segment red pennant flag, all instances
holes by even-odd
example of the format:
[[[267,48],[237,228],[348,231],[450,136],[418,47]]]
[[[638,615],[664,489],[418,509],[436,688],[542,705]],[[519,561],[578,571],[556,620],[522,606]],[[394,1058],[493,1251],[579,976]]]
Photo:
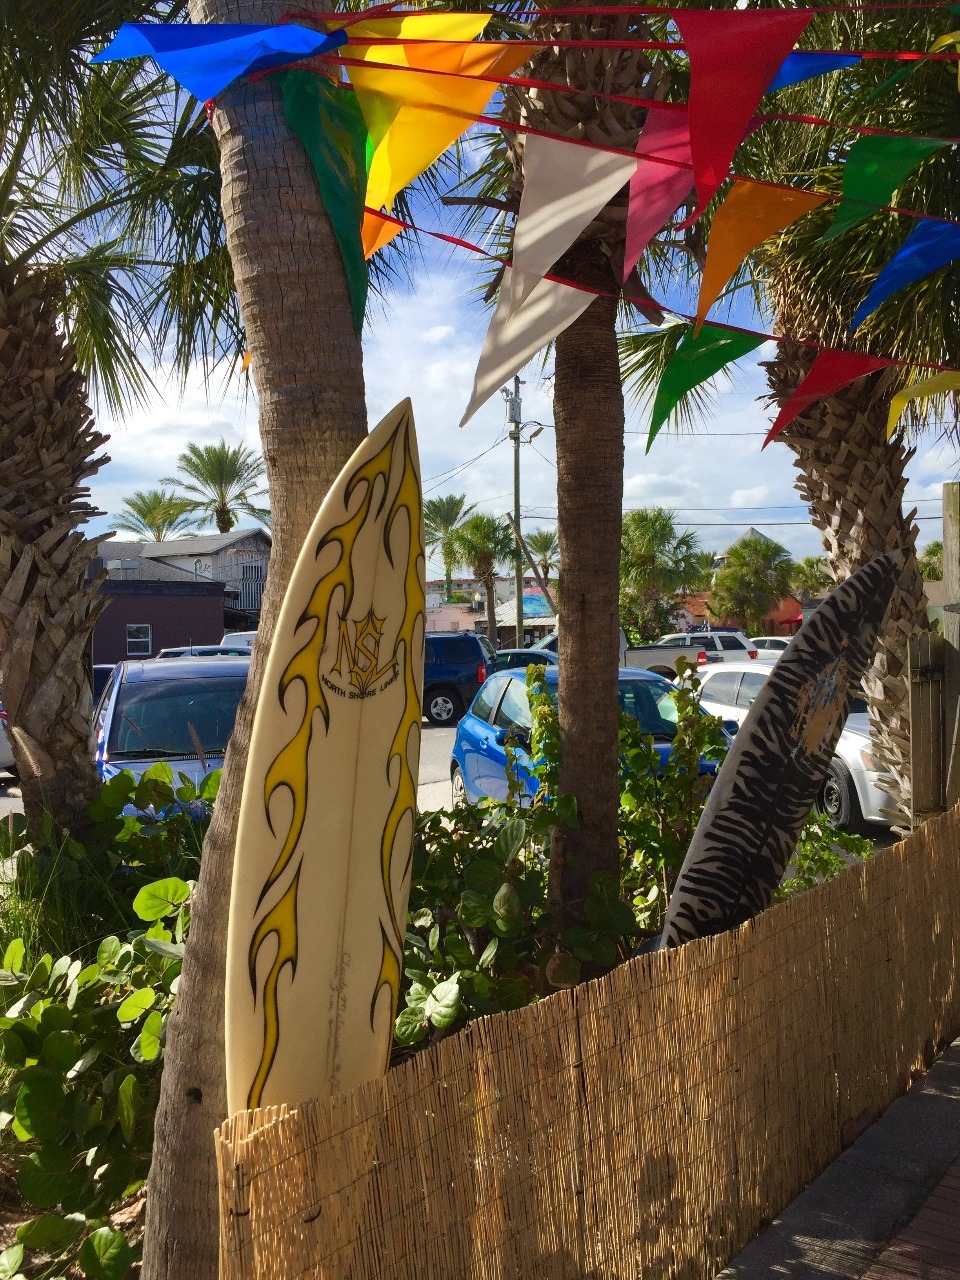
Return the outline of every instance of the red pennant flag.
[[[697,194],[701,207],[706,204],[727,176],[737,147],[744,137],[756,107],[812,16],[811,11],[729,10],[672,10],[670,15],[681,34],[687,53],[691,76],[688,100],[691,152]]]
[[[859,378],[895,363],[889,359],[871,356],[850,351],[827,349],[819,352],[806,376],[782,407],[762,446],[763,449],[801,413],[818,401],[840,390]]]

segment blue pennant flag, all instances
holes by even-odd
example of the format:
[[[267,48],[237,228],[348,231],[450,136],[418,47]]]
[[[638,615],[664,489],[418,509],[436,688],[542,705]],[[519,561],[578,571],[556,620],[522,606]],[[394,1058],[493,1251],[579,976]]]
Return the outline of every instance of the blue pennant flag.
[[[783,88],[851,66],[861,61],[858,55],[795,51],[787,56],[769,87],[768,92]]]
[[[148,55],[174,80],[202,102],[214,98],[240,76],[256,71],[281,66],[331,50],[347,42],[347,32],[322,33],[296,24],[266,25],[240,24],[128,24],[123,24],[109,46],[91,59],[94,64]]]
[[[896,292],[960,257],[960,224],[921,219],[896,254],[886,265],[877,277],[867,296],[856,310],[850,328],[851,334],[874,311]]]

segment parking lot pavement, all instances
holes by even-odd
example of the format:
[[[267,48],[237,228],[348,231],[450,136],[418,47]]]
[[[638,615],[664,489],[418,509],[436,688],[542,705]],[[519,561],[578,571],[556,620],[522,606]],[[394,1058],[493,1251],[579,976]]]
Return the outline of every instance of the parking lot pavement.
[[[23,807],[18,784],[12,776],[0,770],[0,818],[12,812],[22,812]]]
[[[449,808],[451,803],[450,778],[450,758],[456,732],[455,728],[441,728],[424,721],[421,745],[418,796],[418,805],[421,810]]]

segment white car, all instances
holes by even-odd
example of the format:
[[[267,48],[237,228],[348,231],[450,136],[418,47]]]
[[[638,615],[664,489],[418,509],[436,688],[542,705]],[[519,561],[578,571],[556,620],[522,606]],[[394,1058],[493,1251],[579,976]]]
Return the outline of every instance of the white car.
[[[688,646],[707,653],[708,661],[728,663],[742,661],[747,658],[754,659],[759,655],[753,642],[743,633],[735,630],[711,631],[692,630],[687,633],[676,633],[662,637],[655,642],[656,647],[667,647]]]
[[[792,638],[791,636],[761,636],[751,638],[750,643],[756,648],[758,659],[774,663],[788,647]]]
[[[244,647],[251,650],[257,635],[256,629],[251,631],[231,632],[225,632],[221,642],[221,646],[238,647]]]
[[[881,812],[891,804],[887,795],[877,784],[886,774],[872,758],[867,704],[861,696],[854,700],[853,709],[842,731],[817,805],[838,828],[856,831],[865,823],[889,826],[889,819]],[[721,718],[730,733],[741,724],[774,664],[730,663],[722,666],[700,666],[698,675],[702,683],[701,698],[704,709]]]

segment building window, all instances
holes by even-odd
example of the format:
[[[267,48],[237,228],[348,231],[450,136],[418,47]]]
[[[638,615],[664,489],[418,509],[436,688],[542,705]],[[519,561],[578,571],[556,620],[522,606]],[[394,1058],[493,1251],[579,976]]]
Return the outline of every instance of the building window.
[[[126,628],[127,644],[127,657],[150,657],[152,649],[152,641],[151,626],[147,624],[128,624]]]

